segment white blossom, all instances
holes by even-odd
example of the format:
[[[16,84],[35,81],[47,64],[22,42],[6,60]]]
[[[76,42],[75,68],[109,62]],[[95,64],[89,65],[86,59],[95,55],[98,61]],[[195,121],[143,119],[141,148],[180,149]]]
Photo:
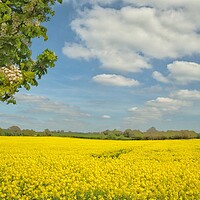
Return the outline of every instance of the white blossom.
[[[22,76],[23,78],[21,70],[17,67],[13,65],[12,65],[8,67],[1,67],[0,70],[4,75],[10,83],[11,84],[17,83],[18,81],[22,80]]]

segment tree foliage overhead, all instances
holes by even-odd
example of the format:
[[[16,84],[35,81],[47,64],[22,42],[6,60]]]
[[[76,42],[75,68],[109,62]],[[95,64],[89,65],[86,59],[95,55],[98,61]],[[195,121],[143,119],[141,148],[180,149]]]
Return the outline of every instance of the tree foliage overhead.
[[[62,0],[0,0],[0,101],[4,101],[8,103],[15,103],[15,100],[13,96],[17,91],[18,93],[19,88],[23,87],[29,90],[31,86],[38,86],[38,79],[41,79],[42,76],[46,74],[49,67],[54,67],[57,57],[53,52],[48,49],[44,50],[34,61],[31,56],[32,56],[31,47],[32,39],[38,37],[43,37],[45,41],[48,39],[47,34],[47,29],[41,24],[50,20],[50,16],[54,16],[54,12],[51,7],[57,2],[62,3]]]

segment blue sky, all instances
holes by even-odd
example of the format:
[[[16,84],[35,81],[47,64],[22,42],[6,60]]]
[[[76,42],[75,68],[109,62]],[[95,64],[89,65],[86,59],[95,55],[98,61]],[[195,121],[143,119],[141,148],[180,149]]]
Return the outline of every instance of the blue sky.
[[[117,129],[124,130],[128,128],[145,130],[152,126],[160,130],[174,129],[179,130],[188,129],[200,132],[200,42],[200,2],[193,0],[172,0],[166,1],[152,0],[64,0],[63,4],[54,6],[56,13],[54,17],[45,25],[48,29],[49,40],[45,42],[40,39],[34,39],[32,48],[34,57],[47,48],[54,50],[58,58],[55,68],[49,70],[49,73],[40,80],[38,87],[34,87],[29,91],[22,90],[16,95],[17,105],[8,105],[1,103],[0,118],[0,125],[3,129],[16,124],[23,129],[43,130],[47,127],[51,130],[82,131],[100,131],[108,129]]]

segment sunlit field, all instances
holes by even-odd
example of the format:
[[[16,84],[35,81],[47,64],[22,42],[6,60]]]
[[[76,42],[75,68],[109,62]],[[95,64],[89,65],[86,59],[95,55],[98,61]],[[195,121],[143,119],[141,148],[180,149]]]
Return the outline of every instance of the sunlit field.
[[[148,199],[169,200],[183,199],[188,200],[193,199],[200,200],[200,140],[180,140],[158,141],[120,141],[98,140],[79,139],[44,137],[0,137],[0,199],[18,199],[22,200],[39,199],[80,199],[97,199],[102,200],[139,199],[137,200]]]

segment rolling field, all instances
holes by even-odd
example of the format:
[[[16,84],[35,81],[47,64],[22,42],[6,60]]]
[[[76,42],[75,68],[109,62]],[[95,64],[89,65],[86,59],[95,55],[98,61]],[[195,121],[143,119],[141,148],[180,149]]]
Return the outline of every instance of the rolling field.
[[[46,199],[52,199],[57,200],[62,199],[75,200],[90,199],[109,200],[136,199],[141,200],[152,199],[165,200],[189,199],[200,200],[200,140],[137,141],[118,141],[79,139],[48,137],[0,137],[0,199],[15,200]]]

